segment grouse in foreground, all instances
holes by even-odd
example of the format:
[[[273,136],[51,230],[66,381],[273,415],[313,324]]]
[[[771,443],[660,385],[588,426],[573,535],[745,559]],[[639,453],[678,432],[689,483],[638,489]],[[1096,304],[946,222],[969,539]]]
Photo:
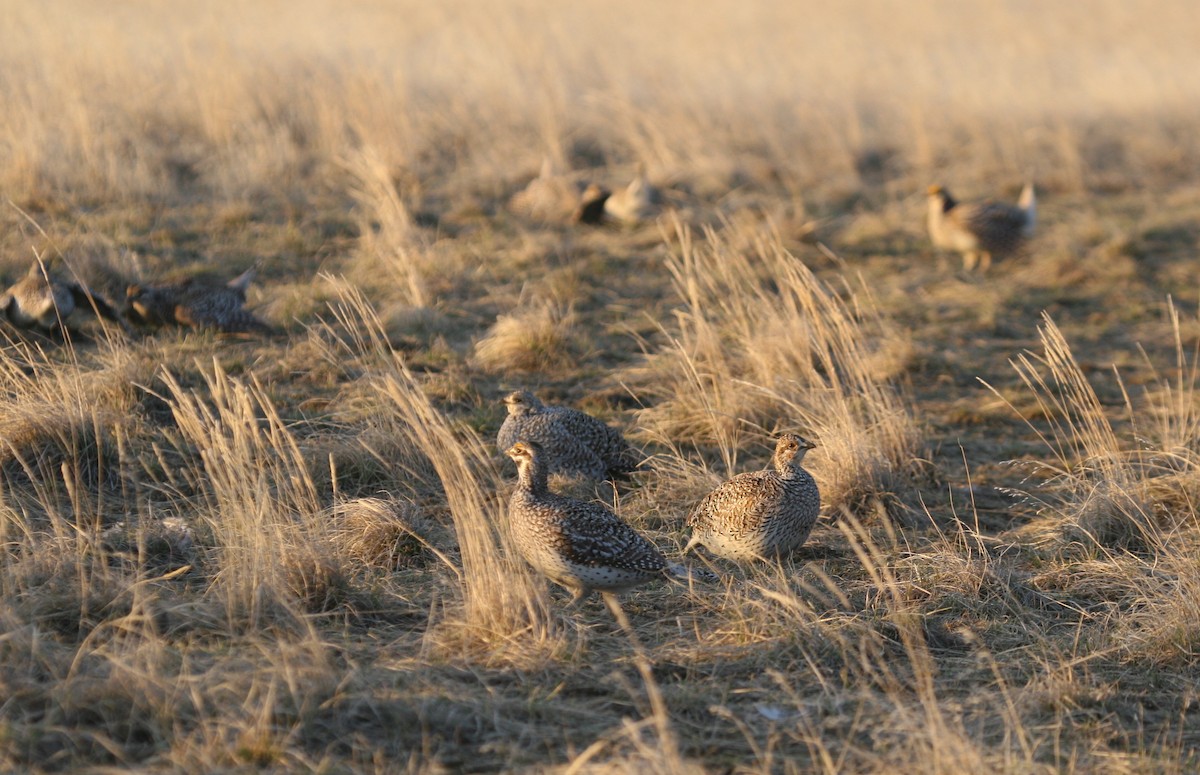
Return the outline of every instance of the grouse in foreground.
[[[820,507],[820,494],[814,478],[801,465],[804,455],[816,445],[797,435],[786,433],[779,435],[771,465],[764,470],[740,474],[727,481],[708,494],[694,509],[686,523],[694,530],[684,553],[701,544],[716,555],[735,560],[755,559],[786,554],[804,543],[817,519]]]
[[[520,441],[508,448],[506,453],[518,466],[518,484],[510,499],[509,514],[512,536],[518,551],[533,568],[573,593],[571,604],[576,604],[594,590],[609,595],[664,577],[716,579],[707,571],[692,571],[684,566],[671,563],[645,538],[600,503],[585,502],[550,492],[547,483],[548,472],[542,456],[544,452],[536,442]]]

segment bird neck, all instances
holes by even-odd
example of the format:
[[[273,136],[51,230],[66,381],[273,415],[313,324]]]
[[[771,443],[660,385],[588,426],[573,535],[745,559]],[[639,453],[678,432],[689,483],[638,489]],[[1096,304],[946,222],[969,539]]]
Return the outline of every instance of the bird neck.
[[[522,462],[518,469],[518,487],[536,495],[545,494],[548,490],[548,473],[545,466],[540,463],[531,460]]]
[[[931,232],[936,232],[940,231],[944,214],[940,202],[936,199],[931,197],[928,202],[927,215],[927,224]]]
[[[774,461],[774,468],[781,479],[786,480],[791,480],[798,479],[804,476],[806,472],[801,466],[801,457],[797,456],[791,459]]]

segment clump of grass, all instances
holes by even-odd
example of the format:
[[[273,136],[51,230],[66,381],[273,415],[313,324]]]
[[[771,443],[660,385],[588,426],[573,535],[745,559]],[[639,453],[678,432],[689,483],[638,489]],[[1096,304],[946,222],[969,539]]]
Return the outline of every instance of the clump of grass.
[[[254,627],[267,623],[278,614],[289,615],[297,604],[310,611],[326,610],[347,601],[347,577],[332,549],[329,524],[324,520],[315,484],[305,465],[305,457],[260,384],[244,384],[228,376],[216,362],[212,372],[203,373],[204,392],[185,389],[172,374],[164,374],[169,401],[182,438],[193,447],[201,470],[202,491],[217,556],[216,584],[235,622]]]
[[[1164,537],[1184,525],[1197,528],[1195,492],[1200,479],[1200,460],[1192,449],[1197,420],[1193,402],[1196,372],[1184,354],[1177,313],[1171,304],[1167,310],[1176,339],[1177,366],[1175,380],[1158,379],[1158,389],[1148,395],[1148,413],[1125,391],[1124,412],[1130,422],[1131,438],[1124,442],[1097,393],[1080,368],[1064,335],[1047,314],[1040,329],[1043,355],[1022,354],[1012,363],[1037,404],[1036,416],[1045,419],[1041,425],[1026,421],[1051,453],[1052,460],[1038,463],[1051,474],[1041,488],[1042,514],[1056,520],[1064,540],[1104,547],[1156,551],[1162,547]],[[1152,421],[1146,426],[1140,419],[1148,414]]]
[[[100,536],[104,549],[112,554],[110,563],[118,558],[136,565],[143,573],[163,575],[181,569],[190,569],[192,564],[196,562],[196,536],[192,526],[179,516],[169,516],[160,519],[149,515],[145,518],[119,522],[105,529]]]
[[[1083,549],[1089,559],[1088,578],[1076,585],[1120,608],[1107,633],[1126,660],[1168,665],[1193,660],[1200,651],[1200,611],[1194,602],[1200,595],[1200,577],[1193,557],[1200,546],[1200,462],[1195,451],[1197,359],[1185,353],[1179,315],[1169,302],[1166,315],[1175,338],[1175,373],[1150,383],[1145,406],[1125,390],[1123,410],[1129,422],[1128,435],[1120,432],[1074,357],[1066,338],[1047,314],[1041,328],[1042,356],[1022,355],[1013,365],[1039,404],[1043,425],[1029,424],[1052,454],[1053,462],[1042,463],[1051,473],[1035,497],[1062,550]]]
[[[944,580],[958,587],[948,595],[978,596],[972,570],[987,570],[989,560],[961,561],[963,537],[941,542],[925,553],[896,557],[907,538],[889,523],[873,532],[850,513],[836,525],[863,574],[826,573],[814,563],[799,567],[761,565],[746,569],[745,581],[730,584],[700,637],[705,654],[731,651],[761,669],[762,682],[743,696],[729,695],[710,710],[725,722],[722,732],[735,730],[744,736],[753,756],[750,772],[773,772],[779,762],[798,763],[801,771],[893,772],[914,767],[941,773],[1010,771],[1032,766],[1038,754],[1019,710],[998,700],[985,709],[990,735],[979,735],[980,719],[960,703],[950,675],[955,669],[941,660],[931,633],[931,615],[946,604],[935,584]],[[1005,697],[1006,688],[990,684],[988,698]]]
[[[360,279],[374,286],[382,279],[390,280],[389,285],[405,304],[419,308],[431,306],[432,296],[427,281],[428,265],[419,231],[403,195],[397,187],[391,168],[377,152],[369,148],[355,154],[352,160],[346,165],[354,182],[351,192],[359,208],[359,249]],[[383,269],[383,279],[378,275]]]
[[[669,345],[649,354],[645,363],[625,375],[649,396],[650,407],[639,412],[639,423],[655,438],[717,445],[723,451],[729,475],[743,437],[793,428],[815,439],[820,448],[811,457],[827,508],[834,513],[896,503],[896,494],[913,473],[919,434],[901,393],[893,380],[909,346],[874,307],[866,290],[835,292],[769,234],[720,233],[708,228],[700,245],[686,227],[677,225],[678,249],[667,261],[682,306],[668,331]]]
[[[101,622],[128,612],[130,601],[121,597],[131,580],[124,573],[106,568],[104,552],[96,552],[87,538],[76,539],[27,534],[14,557],[7,559],[0,585],[6,600],[6,608],[21,621],[69,639],[82,638]]]
[[[0,473],[9,483],[28,482],[38,491],[35,499],[25,504],[38,512],[49,512],[80,520],[86,516],[101,521],[124,515],[121,491],[130,476],[122,448],[136,431],[136,384],[145,373],[146,364],[128,349],[109,343],[82,363],[73,350],[53,351],[25,342],[10,341],[0,354]]]
[[[352,293],[341,301],[336,313],[346,337],[336,340],[370,369],[369,379],[396,422],[395,428],[404,445],[427,461],[422,470],[435,476],[449,508],[461,556],[461,571],[457,574],[463,607],[461,621],[446,623],[462,625],[472,641],[493,647],[520,639],[520,653],[530,655],[529,643],[546,642],[551,633],[544,587],[537,586],[504,532],[506,506],[500,494],[505,490],[489,448],[474,430],[455,425],[431,403],[417,377],[405,366],[400,356],[390,350],[381,321],[361,293]]]
[[[1123,661],[1165,667],[1182,667],[1194,665],[1200,656],[1200,572],[1196,567],[1195,557],[1200,548],[1200,541],[1193,535],[1190,541],[1151,573],[1147,571],[1136,576],[1137,583],[1129,586],[1135,597],[1128,614],[1118,619],[1111,635],[1113,641],[1119,648]]]
[[[475,343],[474,358],[481,368],[492,373],[502,373],[510,371],[548,371],[573,366],[577,346],[576,317],[572,307],[552,300],[531,303],[510,313],[500,315],[483,338]]]
[[[392,498],[356,498],[338,503],[328,509],[327,516],[334,524],[333,541],[345,555],[366,567],[393,570],[424,565],[433,554],[438,553],[429,540],[434,527],[421,515],[416,505],[410,501]]]

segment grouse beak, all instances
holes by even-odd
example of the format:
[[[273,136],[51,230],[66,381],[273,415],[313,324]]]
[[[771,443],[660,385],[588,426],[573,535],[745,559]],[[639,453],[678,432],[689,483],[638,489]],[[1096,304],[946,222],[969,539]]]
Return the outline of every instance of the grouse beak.
[[[801,447],[802,449],[809,450],[816,448],[817,445],[811,441],[805,440]]]

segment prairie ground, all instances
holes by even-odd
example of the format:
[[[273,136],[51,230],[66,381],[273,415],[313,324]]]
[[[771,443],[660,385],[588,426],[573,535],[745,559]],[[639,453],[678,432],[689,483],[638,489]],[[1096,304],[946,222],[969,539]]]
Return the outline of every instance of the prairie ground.
[[[55,0],[0,10],[0,275],[14,282],[36,257],[119,301],[128,282],[260,272],[248,303],[276,334],[233,338],[200,331],[125,332],[84,319],[65,341],[6,327],[0,377],[0,766],[9,771],[625,772],[1193,772],[1200,764],[1200,402],[1196,393],[1200,246],[1200,20],[1192,2],[992,3],[629,3],[291,3],[102,4]],[[685,544],[688,509],[725,476],[766,465],[774,432],[797,429],[820,444],[806,459],[823,491],[823,519],[802,551],[773,565],[712,562],[720,584],[653,584],[623,596],[624,623],[594,598],[576,610],[509,549],[504,505],[516,472],[493,445],[507,391],[523,386],[621,427],[649,459],[647,470],[601,496],[673,558]],[[1039,185],[1038,233],[1027,250],[977,275],[931,247],[923,226],[925,186],[939,181],[964,199],[1014,199],[1027,178]],[[591,226],[523,215],[508,206],[547,159],[565,180],[622,188],[641,164],[662,195],[656,216],[634,226]]]

